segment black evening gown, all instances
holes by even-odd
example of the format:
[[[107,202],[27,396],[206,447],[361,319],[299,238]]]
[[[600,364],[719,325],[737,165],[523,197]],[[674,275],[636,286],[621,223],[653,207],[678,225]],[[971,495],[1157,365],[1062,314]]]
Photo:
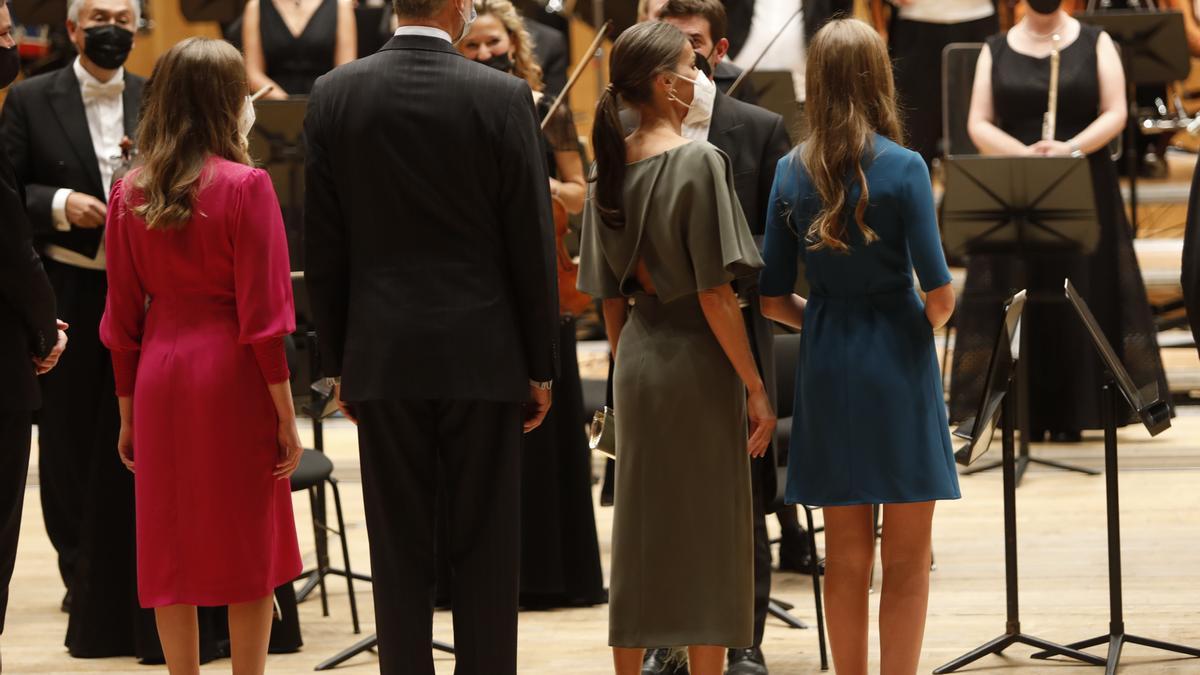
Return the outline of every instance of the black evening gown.
[[[1168,391],[1146,292],[1135,255],[1116,170],[1106,147],[1088,156],[1101,239],[1091,255],[1046,255],[1030,258],[1025,283],[1030,292],[1022,330],[1028,331],[1030,386],[1030,429],[1035,440],[1044,432],[1074,432],[1101,427],[1100,408],[1101,364],[1082,326],[1063,296],[1063,279],[1068,277],[1090,306],[1107,337],[1140,387],[1155,381],[1163,397]],[[1019,282],[1014,260],[1003,256],[972,256],[959,312],[952,377],[951,420],[960,421],[975,414],[1000,318],[1002,303]],[[993,96],[997,126],[1027,145],[1039,140],[1049,84],[1050,58],[1037,59],[1014,51],[1003,33],[987,40],[992,56]],[[1065,142],[1086,128],[1098,115],[1100,97],[1096,50],[1101,29],[1084,24],[1079,37],[1061,51],[1056,138]],[[1132,413],[1123,423],[1134,422]]]
[[[559,376],[554,385],[554,404],[540,428],[525,436],[522,459],[521,562],[520,600],[523,607],[530,609],[600,604],[606,601],[593,506],[591,452],[588,447],[584,430],[582,385],[578,368],[574,317],[563,316],[560,321],[559,346]],[[543,133],[550,177],[557,177],[556,151],[581,151],[575,126],[567,105],[561,105]],[[540,99],[537,107],[541,118],[548,113],[552,98],[548,94]]]
[[[324,0],[311,17],[299,36],[293,35],[275,6],[275,0],[263,0],[260,4],[260,36],[267,76],[292,96],[309,94],[316,79],[333,69],[336,44],[338,15],[337,0]]]

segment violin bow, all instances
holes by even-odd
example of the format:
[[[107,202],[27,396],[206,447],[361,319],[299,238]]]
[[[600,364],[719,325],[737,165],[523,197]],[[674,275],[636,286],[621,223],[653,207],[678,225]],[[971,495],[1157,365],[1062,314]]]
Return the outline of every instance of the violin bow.
[[[612,21],[610,20],[604,23],[597,32],[596,37],[586,52],[588,56],[577,63],[575,68],[562,92],[561,91],[539,125],[543,131],[556,111],[564,101],[572,88],[578,80],[589,63],[594,60],[596,52],[606,35]]]
[[[802,7],[795,11],[781,27],[751,65],[742,72],[725,94],[733,96],[736,91],[747,76],[756,69],[762,60],[795,19],[802,13]]]

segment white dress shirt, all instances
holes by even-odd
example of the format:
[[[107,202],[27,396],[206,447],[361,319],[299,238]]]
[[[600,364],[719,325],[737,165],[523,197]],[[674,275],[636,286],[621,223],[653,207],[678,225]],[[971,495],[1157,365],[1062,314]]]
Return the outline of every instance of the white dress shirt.
[[[802,5],[801,0],[755,0],[751,27],[746,40],[733,63],[744,69],[751,67],[787,22],[787,27],[765,54],[757,66],[756,71],[790,71],[793,76],[793,82],[796,99],[802,103],[805,99],[805,76],[806,62],[803,14],[792,17]]]
[[[123,100],[124,80],[124,68],[119,69],[114,77],[107,83],[102,83],[89,73],[77,57],[72,66],[79,83],[94,154],[97,160],[105,195],[110,191],[113,174],[121,162],[121,141],[125,137]],[[105,270],[105,258],[103,240],[95,258],[89,258],[76,252],[51,244],[46,246],[46,255],[57,262],[93,270]],[[66,215],[66,202],[73,190],[65,188],[57,191],[52,200],[52,218],[55,228],[65,233],[73,228]]]
[[[912,0],[911,4],[899,7],[899,17],[906,20],[947,25],[975,21],[992,16],[995,11],[992,0]]]
[[[438,28],[427,26],[413,25],[399,26],[393,36],[422,36],[442,39],[449,43],[454,43],[448,33]]]

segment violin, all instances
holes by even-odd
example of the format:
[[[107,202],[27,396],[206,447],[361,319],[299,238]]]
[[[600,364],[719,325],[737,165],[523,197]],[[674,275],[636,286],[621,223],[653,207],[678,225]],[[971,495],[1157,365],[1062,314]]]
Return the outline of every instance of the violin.
[[[559,302],[561,315],[579,315],[592,306],[592,297],[577,289],[578,267],[566,246],[565,237],[568,231],[569,215],[563,201],[554,195],[552,201],[554,221]]]

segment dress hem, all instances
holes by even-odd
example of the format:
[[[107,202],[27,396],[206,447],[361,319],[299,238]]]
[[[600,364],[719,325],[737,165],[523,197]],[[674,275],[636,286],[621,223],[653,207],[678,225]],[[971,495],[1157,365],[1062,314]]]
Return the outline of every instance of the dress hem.
[[[925,498],[886,498],[876,499],[862,498],[849,500],[809,501],[796,500],[790,497],[785,498],[785,504],[790,505],[797,505],[813,507],[848,506],[894,504],[903,504],[920,503],[930,501],[952,501],[961,499],[961,493],[957,493],[951,496],[937,496]]]
[[[220,597],[202,594],[187,596],[182,595],[172,596],[164,596],[148,601],[139,600],[139,604],[142,609],[153,609],[175,605],[187,605],[199,607],[218,607],[249,602],[273,595],[276,589],[282,586],[293,582],[299,577],[301,570],[298,569],[295,574],[287,575],[281,575],[274,584],[262,591],[242,594],[232,594]]]

